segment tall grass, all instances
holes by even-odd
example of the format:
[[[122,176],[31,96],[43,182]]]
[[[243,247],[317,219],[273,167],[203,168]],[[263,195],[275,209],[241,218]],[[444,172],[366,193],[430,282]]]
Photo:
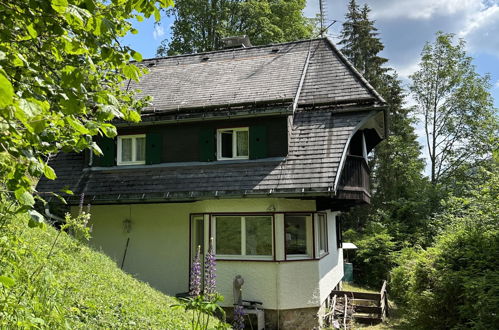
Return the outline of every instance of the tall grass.
[[[64,231],[59,231],[49,226],[31,228],[27,225],[29,220],[26,215],[11,216],[5,212],[5,205],[1,205],[0,213],[0,328],[80,328],[181,329],[190,328],[190,317],[180,310],[170,309],[171,305],[177,303],[176,299],[163,294],[119,270],[113,261],[104,255],[93,250]]]

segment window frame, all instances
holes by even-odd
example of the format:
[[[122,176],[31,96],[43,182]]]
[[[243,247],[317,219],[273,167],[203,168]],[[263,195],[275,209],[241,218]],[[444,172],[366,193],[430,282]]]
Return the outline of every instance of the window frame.
[[[117,166],[132,165],[142,165],[146,164],[146,134],[135,134],[131,135],[119,135],[117,138]],[[132,142],[132,161],[122,161],[122,144],[123,140],[126,140],[131,138]],[[137,161],[137,144],[136,142],[138,138],[144,138],[145,143],[144,144],[144,160]]]
[[[271,214],[253,214],[216,214],[212,215],[211,220],[211,235],[213,238],[213,243],[214,247],[215,255],[218,260],[244,260],[267,261],[271,261],[275,260],[275,247],[274,230],[275,232],[274,223],[274,216]],[[268,217],[270,220],[270,225],[271,230],[270,234],[271,240],[271,255],[246,255],[246,217]],[[217,254],[217,229],[216,231],[217,219],[217,218],[221,217],[240,217],[241,241],[241,254],[234,255],[222,254]]]
[[[328,218],[326,213],[321,213],[316,213],[317,225],[317,254],[319,258],[320,258],[329,254],[329,246],[328,241],[329,237],[328,232]],[[324,249],[321,248],[323,244]]]
[[[221,128],[217,129],[216,134],[217,150],[216,155],[217,153],[217,160],[249,159],[250,150],[249,127],[233,127],[231,128]],[[233,134],[239,131],[246,131],[248,134],[248,147],[247,145],[248,152],[248,156],[233,156],[237,154],[237,134]],[[222,140],[221,136],[223,132],[227,132],[232,131],[233,132],[232,139],[232,153],[233,157],[222,157]]]

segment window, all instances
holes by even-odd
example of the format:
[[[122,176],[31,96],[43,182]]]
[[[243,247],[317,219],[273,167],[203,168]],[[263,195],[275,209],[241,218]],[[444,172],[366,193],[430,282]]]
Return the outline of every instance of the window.
[[[248,126],[243,128],[217,129],[217,160],[238,159],[249,159],[249,135]]]
[[[257,259],[270,259],[273,254],[273,235],[272,216],[216,216],[214,225],[215,229],[215,249],[218,257],[247,257]]]
[[[311,224],[311,217],[307,215],[285,215],[285,243],[286,257],[297,258],[310,257],[312,249]]]
[[[318,240],[319,256],[321,256],[327,253],[328,253],[328,244],[327,239],[328,241],[327,228],[327,218],[326,214],[323,214],[319,213],[318,215],[317,213]]]
[[[124,165],[145,164],[145,152],[146,140],[145,135],[132,135],[118,136],[118,144],[117,165]]]

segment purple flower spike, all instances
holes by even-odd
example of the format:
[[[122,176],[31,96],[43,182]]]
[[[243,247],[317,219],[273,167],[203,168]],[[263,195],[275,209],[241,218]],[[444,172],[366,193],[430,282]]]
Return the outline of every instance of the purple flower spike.
[[[234,320],[232,325],[234,330],[242,330],[245,328],[244,319],[244,310],[242,305],[236,305],[234,308]]]
[[[200,295],[201,291],[201,273],[200,252],[200,246],[198,246],[196,254],[192,262],[190,278],[190,289],[189,294],[191,297],[195,297]]]
[[[209,300],[216,292],[216,261],[215,254],[213,248],[213,238],[211,238],[209,248],[205,258],[205,276],[204,280],[205,288],[205,294]]]

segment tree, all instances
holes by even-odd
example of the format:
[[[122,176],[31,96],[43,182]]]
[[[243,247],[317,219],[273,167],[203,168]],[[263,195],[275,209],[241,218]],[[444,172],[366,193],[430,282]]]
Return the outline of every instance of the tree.
[[[459,171],[464,174],[481,162],[489,158],[493,149],[497,147],[498,125],[497,116],[490,93],[490,79],[488,75],[480,76],[475,70],[471,57],[467,56],[465,52],[465,41],[461,39],[455,42],[453,34],[445,34],[438,31],[434,44],[427,43],[422,50],[419,68],[411,77],[412,81],[410,90],[417,104],[416,109],[422,117],[422,121],[425,131],[426,144],[431,170],[430,178],[433,186],[450,178],[455,178]]]
[[[444,225],[434,244],[427,249],[412,249],[403,251],[398,259],[398,266],[392,270],[390,284],[392,296],[402,308],[413,329],[488,329],[493,324],[498,324],[499,320],[499,251],[499,160],[497,153],[491,164],[491,171],[480,167],[477,171],[484,177],[483,184],[477,185],[463,197],[450,196],[443,203],[443,209],[434,219]]]
[[[350,0],[348,7],[348,11],[345,16],[346,20],[343,24],[341,35],[341,41],[338,43],[343,47],[341,49],[345,56],[351,61],[354,66],[375,88],[379,88],[382,83],[381,81],[383,76],[389,69],[381,67],[389,60],[378,55],[384,48],[384,46],[378,37],[377,29],[374,25],[375,22],[369,19],[370,7],[366,4],[360,9],[355,0]]]
[[[306,4],[306,0],[252,0],[248,1],[238,0],[177,0],[174,7],[166,10],[167,15],[174,18],[171,40],[164,39],[156,54],[161,56],[217,50],[223,47],[222,38],[237,35],[247,35],[253,44],[257,45],[290,41],[309,38],[312,34],[313,24],[301,13]]]
[[[129,32],[136,33],[128,20],[154,16],[159,20],[160,9],[172,4],[171,0],[146,0],[142,1],[124,0],[103,1],[97,0],[0,0],[0,189],[14,194],[24,210],[30,208],[35,202],[32,194],[35,181],[42,175],[50,179],[56,179],[56,173],[47,163],[49,156],[61,151],[82,151],[89,148],[96,154],[101,154],[100,148],[91,140],[93,135],[115,136],[117,130],[108,122],[114,118],[136,121],[140,120],[139,111],[146,100],[133,98],[134,93],[126,88],[126,81],[138,78],[145,71],[130,62],[131,58],[141,61],[140,54],[128,47],[121,46],[118,39]]]
[[[425,205],[427,199],[425,191],[426,182],[422,174],[425,165],[413,126],[412,109],[404,106],[404,93],[397,75],[394,70],[383,66],[388,60],[379,56],[384,47],[378,36],[374,23],[369,18],[370,9],[366,4],[360,9],[355,0],[350,0],[342,32],[342,39],[339,44],[343,46],[341,50],[354,65],[383,97],[387,103],[387,113],[388,137],[377,146],[371,158],[373,196],[371,206],[354,209],[348,218],[354,229],[369,236],[379,234],[365,228],[379,228],[375,226],[368,226],[368,222],[381,222],[393,239],[400,244],[405,241],[415,243],[423,236],[419,234],[425,225],[425,220],[428,209]]]

